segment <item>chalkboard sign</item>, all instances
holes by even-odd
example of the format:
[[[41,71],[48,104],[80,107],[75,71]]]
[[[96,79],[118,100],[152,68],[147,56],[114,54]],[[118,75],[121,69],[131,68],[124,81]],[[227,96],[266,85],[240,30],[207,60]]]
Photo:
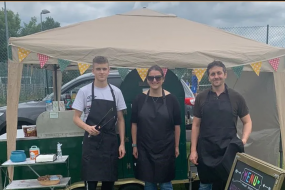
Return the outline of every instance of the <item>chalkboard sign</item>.
[[[228,190],[245,190],[243,189],[252,190],[272,190],[274,186],[275,182],[275,178],[256,169],[238,160],[234,169],[233,173]]]
[[[284,185],[285,174],[285,170],[268,163],[256,158],[244,153],[237,153],[228,178],[227,184],[225,190],[284,190],[285,184]]]

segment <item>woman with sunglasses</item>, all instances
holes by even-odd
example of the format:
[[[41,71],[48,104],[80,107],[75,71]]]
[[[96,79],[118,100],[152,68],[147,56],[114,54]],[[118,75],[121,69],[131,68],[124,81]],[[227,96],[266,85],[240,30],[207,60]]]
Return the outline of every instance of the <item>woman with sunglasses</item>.
[[[162,85],[164,81],[164,76],[163,71],[159,66],[155,65],[155,66],[150,67],[147,73],[147,81],[150,87],[150,89],[137,96],[133,102],[132,107],[132,116],[131,120],[132,124],[132,138],[133,154],[136,160],[135,169],[135,175],[137,179],[145,182],[144,190],[157,190],[157,184],[159,184],[161,190],[172,190],[173,188],[171,182],[175,177],[175,160],[179,154],[179,149],[180,127],[181,122],[180,107],[178,101],[175,96],[162,88]]]

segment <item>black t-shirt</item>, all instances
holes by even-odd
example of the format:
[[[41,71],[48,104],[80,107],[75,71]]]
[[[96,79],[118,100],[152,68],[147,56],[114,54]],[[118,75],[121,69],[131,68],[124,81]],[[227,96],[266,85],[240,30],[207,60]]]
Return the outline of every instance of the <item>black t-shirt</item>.
[[[248,114],[249,114],[249,110],[248,108],[245,100],[239,93],[232,89],[226,87],[227,89],[232,108],[233,114],[233,120],[237,125],[237,119],[238,117],[242,118]],[[227,97],[226,91],[222,93],[221,93],[219,97],[217,97],[217,94],[209,89],[208,89],[198,94],[195,100],[194,111],[194,116],[200,118],[202,117],[202,108],[206,101],[208,93],[210,93],[209,101],[216,99],[214,100],[217,101],[217,99],[222,101],[228,98]]]
[[[170,94],[169,94],[165,96],[166,98],[166,106],[167,106],[170,117],[172,117],[174,122],[174,125],[181,125],[181,112],[179,103],[177,99],[174,95]],[[142,93],[143,94],[139,94],[134,100],[132,104],[132,109],[131,122],[134,123],[138,123],[138,114],[142,108],[143,105],[146,97],[146,94]],[[162,97],[159,97],[157,100],[157,97],[153,97],[155,101],[156,101],[159,103],[163,103],[163,101]],[[147,101],[148,102],[155,103],[150,95]]]

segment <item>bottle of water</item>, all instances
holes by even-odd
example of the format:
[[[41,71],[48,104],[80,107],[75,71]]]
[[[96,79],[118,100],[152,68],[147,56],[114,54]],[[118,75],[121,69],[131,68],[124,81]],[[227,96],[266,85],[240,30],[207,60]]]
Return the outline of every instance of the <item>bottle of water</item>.
[[[50,100],[46,100],[46,111],[51,112],[53,109],[52,105],[52,101]]]
[[[61,146],[63,145],[58,142],[57,147],[57,159],[61,159],[62,157],[62,153]]]

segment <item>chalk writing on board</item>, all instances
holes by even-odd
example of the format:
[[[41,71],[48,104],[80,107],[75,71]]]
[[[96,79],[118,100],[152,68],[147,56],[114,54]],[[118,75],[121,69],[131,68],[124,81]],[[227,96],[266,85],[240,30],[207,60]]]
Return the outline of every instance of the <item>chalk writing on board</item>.
[[[263,172],[256,168],[256,164],[250,165],[245,162],[239,161],[237,161],[232,174],[231,178],[229,179],[230,183],[228,188],[226,189],[229,190],[271,190],[273,189],[276,182],[276,178],[273,176],[267,173]]]
[[[259,190],[262,183],[263,178],[264,177],[251,170],[247,168],[244,168],[244,170],[241,176],[240,181],[256,190]]]

